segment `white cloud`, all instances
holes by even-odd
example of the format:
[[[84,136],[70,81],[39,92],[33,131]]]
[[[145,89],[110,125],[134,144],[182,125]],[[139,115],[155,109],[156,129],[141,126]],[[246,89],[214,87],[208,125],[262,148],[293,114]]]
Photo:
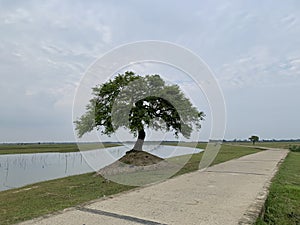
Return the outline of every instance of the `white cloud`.
[[[293,28],[297,26],[298,21],[297,17],[293,14],[288,14],[290,15],[287,15],[280,19],[282,20],[280,21],[285,28],[289,29]]]
[[[5,13],[0,16],[1,22],[2,20],[4,24],[11,25],[18,23],[29,23],[33,22],[33,20],[30,15],[30,13],[26,10],[21,8],[17,8],[17,9],[11,12],[9,12]]]
[[[228,88],[233,87],[238,87],[240,88],[250,86],[254,87],[261,86],[278,86],[278,84],[283,85],[300,85],[300,76],[298,76],[300,67],[299,54],[299,58],[288,59],[284,56],[273,54],[272,51],[264,48],[255,48],[255,49],[241,57],[230,63],[224,64],[221,68],[217,70],[217,74],[219,74],[221,84]]]

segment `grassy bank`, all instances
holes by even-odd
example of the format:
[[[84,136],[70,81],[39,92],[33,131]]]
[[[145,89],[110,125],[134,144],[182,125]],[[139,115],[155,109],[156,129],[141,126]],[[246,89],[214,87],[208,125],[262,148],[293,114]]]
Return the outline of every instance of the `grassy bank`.
[[[3,154],[19,154],[38,153],[42,153],[61,152],[59,153],[68,152],[78,152],[79,150],[78,145],[75,143],[58,143],[48,144],[40,143],[42,144],[35,143],[37,144],[1,144],[0,147],[0,155]],[[80,144],[80,150],[88,150],[97,149],[105,147],[111,147],[118,146],[118,144],[110,143],[96,144],[98,143],[90,143],[86,144]]]
[[[90,174],[79,175],[45,182],[43,182],[17,189],[0,192],[0,224],[2,225],[15,223],[33,218],[69,207],[92,200],[134,188],[135,187],[122,185],[111,182],[107,182],[101,177],[95,177]],[[222,162],[245,155],[257,152],[259,150],[250,148],[238,146],[229,146],[223,145],[213,164]],[[197,170],[202,156],[200,152],[199,154],[194,154],[186,165],[179,171],[177,175]],[[204,148],[203,144],[201,144],[197,147]]]
[[[296,225],[300,224],[300,152],[290,152],[289,154],[281,166],[279,171],[274,178],[271,185],[270,190],[265,206],[265,214],[263,218],[259,218],[256,225],[265,225],[269,224],[276,225],[274,224],[287,225]]]

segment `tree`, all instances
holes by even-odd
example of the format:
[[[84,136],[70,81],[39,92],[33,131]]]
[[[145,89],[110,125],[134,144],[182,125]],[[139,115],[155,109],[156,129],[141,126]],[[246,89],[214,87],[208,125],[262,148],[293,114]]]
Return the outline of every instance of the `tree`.
[[[93,88],[92,91],[93,97],[86,107],[87,111],[75,123],[78,136],[81,137],[86,133],[91,131],[95,128],[100,129],[102,134],[110,135],[115,132],[118,128],[123,127],[128,129],[135,136],[137,136],[137,140],[133,148],[135,150],[142,150],[143,143],[146,135],[145,128],[151,128],[157,130],[162,130],[169,131],[173,130],[176,137],[181,133],[184,137],[189,138],[194,128],[201,129],[200,121],[204,119],[204,113],[197,110],[185,96],[181,91],[178,85],[169,85],[158,75],[148,75],[143,77],[127,71],[125,74],[119,74],[114,79]]]
[[[254,146],[256,144],[254,143],[259,141],[259,137],[254,135],[253,135],[249,138],[250,142],[251,140]]]

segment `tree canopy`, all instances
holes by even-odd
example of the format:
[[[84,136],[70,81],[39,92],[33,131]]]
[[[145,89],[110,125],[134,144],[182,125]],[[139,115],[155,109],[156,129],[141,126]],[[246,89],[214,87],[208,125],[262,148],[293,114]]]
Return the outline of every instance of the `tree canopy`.
[[[173,130],[176,137],[181,133],[184,137],[189,138],[193,129],[201,129],[200,121],[204,119],[204,113],[199,111],[185,96],[178,85],[169,85],[158,75],[147,75],[143,77],[127,71],[123,74],[120,74],[105,83],[98,85],[92,89],[93,96],[86,108],[87,112],[74,122],[79,137],[81,137],[86,133],[91,131],[95,128],[100,129],[103,134],[110,135],[115,132],[118,128],[123,127],[129,129],[135,136],[141,132],[147,127],[152,129],[169,131]]]
[[[250,142],[251,140],[254,146],[255,142],[258,142],[259,141],[259,137],[255,135],[253,135],[249,138]]]

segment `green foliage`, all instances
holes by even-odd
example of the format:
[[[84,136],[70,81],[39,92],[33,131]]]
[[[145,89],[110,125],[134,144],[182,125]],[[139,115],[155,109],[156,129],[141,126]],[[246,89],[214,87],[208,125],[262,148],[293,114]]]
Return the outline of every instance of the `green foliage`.
[[[198,111],[184,95],[181,91],[178,85],[167,85],[163,79],[158,75],[148,75],[144,77],[136,75],[132,72],[125,72],[125,74],[120,74],[112,80],[93,88],[93,97],[87,107],[87,112],[78,119],[75,123],[78,136],[81,137],[86,133],[91,131],[95,128],[99,129],[104,128],[100,131],[104,134],[109,135],[115,132],[118,128],[123,127],[128,129],[135,135],[146,127],[158,130],[174,131],[176,137],[179,133],[188,138],[192,132],[193,128],[200,129],[200,121],[204,119],[204,113]]]
[[[86,114],[82,115],[79,120],[75,121],[76,127],[77,132],[79,137],[82,137],[86,132],[90,132],[96,127],[102,126],[106,129],[102,132],[105,134],[110,134],[114,132],[111,120],[111,116],[112,108],[114,100],[118,95],[123,87],[127,85],[138,78],[134,73],[130,72],[126,72],[125,75],[118,75],[114,80],[110,80],[106,83],[97,86],[92,89],[94,97],[90,101],[90,102],[86,107],[87,110]]]
[[[289,149],[293,152],[300,152],[300,146],[298,145],[291,145],[290,147],[289,145]]]
[[[259,137],[254,135],[253,135],[248,139],[253,142],[254,145],[256,141],[257,143],[259,141]]]

